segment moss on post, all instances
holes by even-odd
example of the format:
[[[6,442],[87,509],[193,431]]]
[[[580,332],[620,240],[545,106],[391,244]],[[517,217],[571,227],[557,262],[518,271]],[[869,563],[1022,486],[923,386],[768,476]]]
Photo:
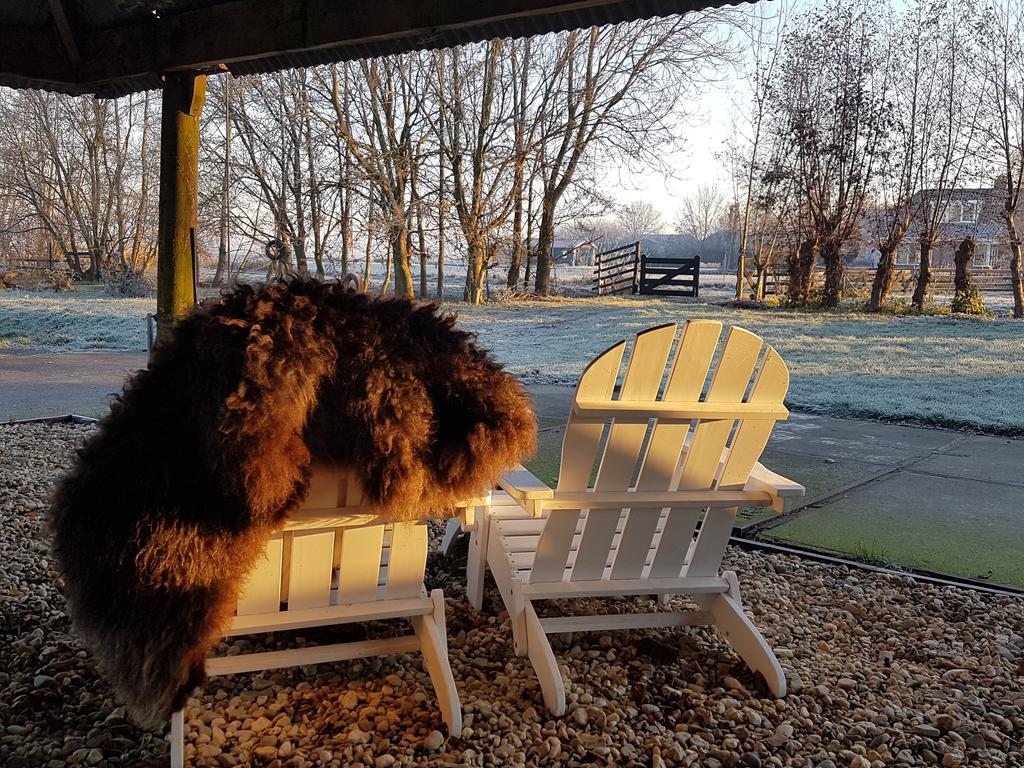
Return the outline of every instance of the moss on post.
[[[197,205],[199,118],[205,99],[206,77],[192,72],[175,72],[166,74],[163,90],[162,104],[157,280],[157,341],[165,338],[175,320],[187,314],[196,301],[196,275],[193,255],[197,222]]]

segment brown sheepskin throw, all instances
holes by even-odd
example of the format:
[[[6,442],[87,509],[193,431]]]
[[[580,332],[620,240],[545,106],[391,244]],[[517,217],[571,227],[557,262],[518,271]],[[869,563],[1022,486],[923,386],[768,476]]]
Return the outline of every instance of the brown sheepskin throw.
[[[135,374],[56,492],[51,519],[56,554],[73,624],[137,719],[154,724],[175,711],[204,679],[204,658],[231,619],[240,583],[261,552],[267,536],[282,525],[307,492],[312,462],[340,465],[359,473],[371,500],[396,521],[446,513],[459,498],[474,495],[535,449],[536,427],[526,390],[434,306],[345,292],[340,285],[298,280],[259,288],[243,287],[181,321],[170,340],[160,345],[147,369]]]

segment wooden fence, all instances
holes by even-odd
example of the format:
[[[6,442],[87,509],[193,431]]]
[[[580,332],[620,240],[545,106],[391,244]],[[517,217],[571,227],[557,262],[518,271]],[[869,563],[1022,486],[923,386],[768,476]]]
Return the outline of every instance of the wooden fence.
[[[972,271],[972,277],[980,292],[1011,292],[1011,273],[1009,269],[979,269]],[[876,271],[872,268],[847,268],[844,272],[844,293],[853,294],[870,292]],[[918,277],[917,268],[895,268],[895,278],[892,289],[893,293],[908,293],[914,290]],[[951,268],[938,268],[932,270],[932,278],[929,288],[931,292],[952,293],[955,270]],[[788,275],[784,273],[770,273],[766,275],[765,295],[785,294],[788,284]],[[819,290],[824,285],[824,271],[816,270],[812,276],[812,287]]]
[[[699,290],[699,271],[700,261],[699,257],[688,258],[668,257],[655,257],[644,254],[640,258],[640,269],[639,292],[643,295],[668,295],[697,297]]]

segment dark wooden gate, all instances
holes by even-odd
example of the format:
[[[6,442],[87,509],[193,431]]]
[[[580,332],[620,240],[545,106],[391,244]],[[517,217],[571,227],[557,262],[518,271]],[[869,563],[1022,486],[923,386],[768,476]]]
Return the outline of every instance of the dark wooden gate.
[[[656,257],[643,254],[640,259],[640,269],[639,292],[643,295],[667,295],[697,297],[699,290],[699,271],[700,261],[699,257],[687,258],[665,257]]]

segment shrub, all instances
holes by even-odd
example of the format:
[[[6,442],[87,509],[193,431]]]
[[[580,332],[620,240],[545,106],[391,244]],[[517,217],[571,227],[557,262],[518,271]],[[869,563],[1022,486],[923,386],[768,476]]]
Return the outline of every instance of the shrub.
[[[957,290],[954,295],[952,301],[952,312],[975,315],[982,315],[986,313],[984,302],[976,285],[972,283],[964,290]]]
[[[51,268],[43,271],[40,277],[40,285],[45,288],[58,292],[65,291],[74,291],[75,287],[72,273],[70,269],[64,268]]]
[[[156,291],[152,280],[142,274],[134,272],[128,267],[118,265],[107,271],[102,278],[105,292],[109,295],[132,298],[149,297]]]

